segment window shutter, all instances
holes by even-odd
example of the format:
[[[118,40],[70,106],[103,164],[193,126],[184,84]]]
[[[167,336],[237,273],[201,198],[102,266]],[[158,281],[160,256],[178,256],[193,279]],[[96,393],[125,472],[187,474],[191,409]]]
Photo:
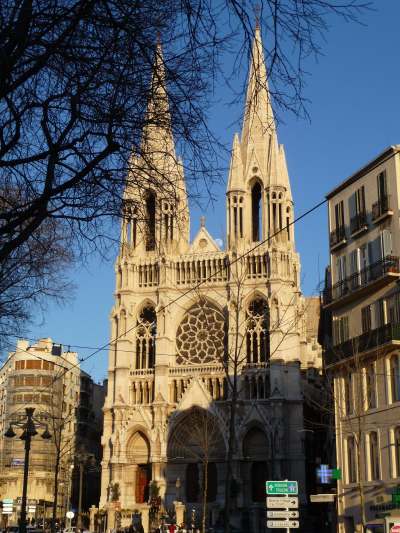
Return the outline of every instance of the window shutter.
[[[350,219],[354,218],[355,217],[357,213],[356,204],[356,192],[349,197],[349,202],[348,200],[349,206]]]
[[[381,242],[382,258],[392,255],[392,236],[390,230],[386,229],[382,231],[381,236]]]
[[[350,258],[350,275],[354,274],[359,272],[359,266],[360,268],[359,261],[359,249],[358,249],[351,251]]]
[[[336,319],[333,319],[332,326],[332,331],[333,343],[334,347],[337,343],[338,345],[338,327],[337,329],[338,323]]]
[[[343,341],[345,341],[349,339],[349,323],[348,316],[344,316],[342,319],[343,323]]]
[[[369,264],[372,264],[377,262],[381,260],[382,258],[382,240],[381,236],[372,241],[368,242],[368,248]]]

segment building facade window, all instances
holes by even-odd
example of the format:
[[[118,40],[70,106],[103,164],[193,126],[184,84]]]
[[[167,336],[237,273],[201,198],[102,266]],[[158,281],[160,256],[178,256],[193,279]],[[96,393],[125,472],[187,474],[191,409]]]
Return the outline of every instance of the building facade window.
[[[388,321],[392,324],[396,324],[400,323],[400,293],[396,293],[387,299],[386,304],[387,311],[388,317]]]
[[[345,288],[345,285],[347,273],[346,258],[345,254],[336,258],[336,271],[337,282],[342,285],[342,289],[344,292]]]
[[[347,479],[348,483],[353,483],[357,482],[357,448],[354,436],[352,436],[347,438]]]
[[[345,376],[343,381],[344,389],[344,410],[346,416],[354,414],[354,405],[353,382],[353,374],[350,373],[349,375]]]
[[[350,227],[351,234],[361,229],[366,225],[365,193],[365,188],[363,186],[358,189],[350,196],[349,201]]]
[[[400,477],[400,426],[396,426],[392,432],[392,437],[391,441],[392,449],[392,456],[393,464],[392,473],[393,477]]]
[[[373,362],[372,362],[366,366],[365,371],[365,375],[366,407],[367,409],[376,408],[377,405],[376,400],[376,377],[375,366]]]
[[[391,395],[392,403],[395,402],[400,401],[400,356],[397,354],[393,354],[390,359],[390,381]]]
[[[372,327],[372,319],[371,306],[369,305],[365,307],[364,306],[361,310],[362,326],[362,333],[368,333],[371,331]]]
[[[344,208],[343,201],[340,201],[335,205],[334,210],[335,215],[334,216],[335,231],[340,234],[343,232],[344,234]]]
[[[369,469],[369,480],[372,481],[379,480],[380,478],[379,450],[378,441],[378,435],[376,431],[368,433],[368,437]]]
[[[349,339],[349,321],[347,315],[340,317],[333,317],[333,344],[336,345],[343,343]]]
[[[383,171],[378,174],[377,179],[377,184],[378,196],[379,202],[384,203],[388,196],[387,182],[386,171]]]

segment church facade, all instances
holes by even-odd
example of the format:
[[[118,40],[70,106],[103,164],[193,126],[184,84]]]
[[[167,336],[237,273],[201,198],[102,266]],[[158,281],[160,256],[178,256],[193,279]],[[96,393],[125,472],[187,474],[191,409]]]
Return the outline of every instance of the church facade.
[[[217,523],[224,506],[230,419],[235,412],[231,487],[232,523],[246,531],[257,533],[265,530],[265,479],[293,479],[298,481],[300,502],[305,503],[306,485],[306,456],[304,436],[302,375],[310,369],[321,369],[321,351],[310,323],[310,308],[300,289],[300,260],[295,248],[293,202],[283,146],[278,143],[276,127],[267,86],[260,31],[256,28],[241,136],[234,137],[226,199],[227,238],[225,250],[221,248],[206,229],[204,219],[192,243],[189,238],[189,214],[182,161],[176,156],[173,136],[168,125],[154,124],[150,118],[161,111],[168,117],[168,100],[165,88],[161,49],[157,51],[143,142],[151,145],[152,160],[140,190],[127,186],[125,194],[125,215],[122,227],[120,252],[116,262],[116,293],[111,318],[112,325],[108,375],[108,391],[104,408],[104,417],[101,508],[108,509],[114,501],[124,517],[135,512],[141,513],[146,531],[153,501],[158,501],[167,512],[174,508],[179,522],[185,509],[184,521],[200,523],[204,513],[207,524]],[[154,186],[150,176],[157,172],[171,177],[160,187]]]

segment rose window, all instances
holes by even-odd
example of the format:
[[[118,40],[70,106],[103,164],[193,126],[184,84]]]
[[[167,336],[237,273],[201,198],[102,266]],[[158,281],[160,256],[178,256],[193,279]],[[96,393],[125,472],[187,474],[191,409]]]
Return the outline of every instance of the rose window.
[[[178,328],[176,337],[177,349],[177,364],[199,364],[212,363],[222,359],[224,353],[225,333],[225,322],[223,314],[217,309],[208,303],[200,302],[190,308]]]

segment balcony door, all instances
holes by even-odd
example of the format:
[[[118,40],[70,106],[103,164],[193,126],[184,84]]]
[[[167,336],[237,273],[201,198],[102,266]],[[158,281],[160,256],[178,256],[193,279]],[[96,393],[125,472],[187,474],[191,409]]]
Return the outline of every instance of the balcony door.
[[[386,200],[387,196],[387,183],[386,174],[383,170],[377,177],[378,197],[380,203],[384,202]]]

